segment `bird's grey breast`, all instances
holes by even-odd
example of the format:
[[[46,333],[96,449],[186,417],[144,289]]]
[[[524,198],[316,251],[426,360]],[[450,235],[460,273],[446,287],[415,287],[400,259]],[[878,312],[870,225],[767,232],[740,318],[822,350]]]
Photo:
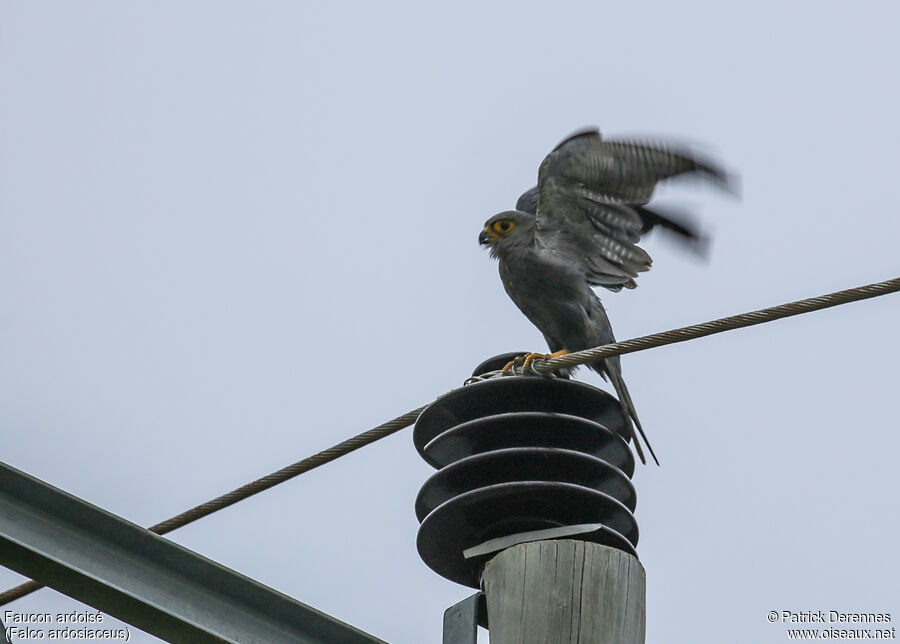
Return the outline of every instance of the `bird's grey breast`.
[[[567,338],[574,330],[583,332],[585,309],[591,294],[590,289],[583,277],[551,250],[544,248],[532,247],[500,259],[500,274],[505,290],[516,305],[553,344],[568,345]]]

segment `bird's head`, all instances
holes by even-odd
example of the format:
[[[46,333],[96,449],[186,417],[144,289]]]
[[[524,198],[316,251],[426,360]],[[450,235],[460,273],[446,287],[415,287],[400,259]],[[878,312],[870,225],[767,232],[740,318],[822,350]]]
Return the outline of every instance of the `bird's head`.
[[[479,244],[490,247],[491,257],[496,257],[512,247],[530,243],[533,238],[534,217],[528,213],[517,211],[507,211],[498,214],[488,219],[479,235]]]

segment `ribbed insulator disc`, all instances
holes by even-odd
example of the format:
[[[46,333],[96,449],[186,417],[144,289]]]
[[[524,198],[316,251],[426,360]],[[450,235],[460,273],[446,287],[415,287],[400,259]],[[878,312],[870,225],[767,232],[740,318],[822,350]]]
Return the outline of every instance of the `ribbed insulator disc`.
[[[465,550],[494,538],[547,528],[598,522],[608,528],[590,540],[633,553],[638,539],[638,529],[634,517],[625,506],[611,497],[595,490],[568,483],[552,482],[518,482],[494,485],[467,492],[444,503],[426,517],[418,531],[417,548],[424,562],[437,573],[450,580],[475,588],[479,588],[479,577],[484,560],[466,560],[462,554]]]
[[[463,493],[497,484],[524,481],[562,482],[575,484],[605,493],[625,505],[630,511],[634,511],[636,503],[636,493],[630,480],[622,471],[605,461],[577,451],[555,448],[525,447],[498,450],[474,455],[457,461],[435,473],[423,486],[416,500],[416,514],[420,522],[440,505]]]

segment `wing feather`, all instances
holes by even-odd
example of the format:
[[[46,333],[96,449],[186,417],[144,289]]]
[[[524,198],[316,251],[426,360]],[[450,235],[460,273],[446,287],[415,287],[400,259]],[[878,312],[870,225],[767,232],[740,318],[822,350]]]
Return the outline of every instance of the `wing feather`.
[[[592,128],[579,131],[565,139],[545,158],[540,167],[537,187],[524,193],[517,203],[519,209],[536,214],[536,234],[538,242],[557,253],[564,261],[581,269],[590,284],[616,290],[634,288],[636,275],[649,269],[652,261],[649,255],[637,245],[643,233],[658,225],[667,227],[684,236],[691,236],[694,232],[644,207],[660,181],[685,174],[702,175],[724,186],[729,186],[729,176],[721,169],[686,152],[665,144],[603,139],[598,130]]]

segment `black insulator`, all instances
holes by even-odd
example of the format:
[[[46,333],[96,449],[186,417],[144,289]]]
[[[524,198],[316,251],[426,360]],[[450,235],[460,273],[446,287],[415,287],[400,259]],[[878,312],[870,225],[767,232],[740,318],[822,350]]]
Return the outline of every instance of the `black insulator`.
[[[482,567],[497,550],[529,540],[567,537],[604,544],[634,554],[639,532],[633,514],[637,496],[630,480],[635,468],[634,457],[626,441],[628,432],[619,402],[605,391],[571,379],[537,377],[498,377],[464,386],[439,398],[420,415],[413,432],[416,449],[438,472],[428,479],[417,496],[415,510],[421,524],[416,543],[421,557],[436,573],[464,585],[479,588]],[[476,369],[475,375],[502,368],[515,354],[506,354],[487,360]]]

